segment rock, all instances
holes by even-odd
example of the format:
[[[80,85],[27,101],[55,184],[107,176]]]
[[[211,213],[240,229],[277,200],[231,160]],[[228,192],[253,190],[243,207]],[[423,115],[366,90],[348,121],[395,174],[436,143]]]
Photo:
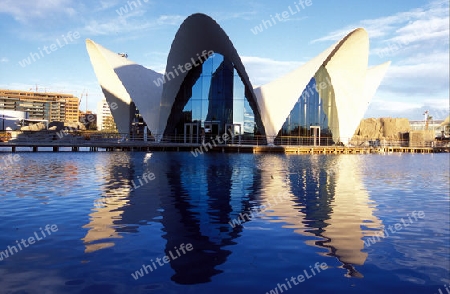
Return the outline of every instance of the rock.
[[[409,120],[405,118],[370,118],[361,120],[360,124],[356,131],[352,141],[376,140],[376,139],[395,140],[400,140],[403,138],[404,134],[409,132],[410,130]]]
[[[371,118],[362,120],[355,134],[356,135],[361,139],[375,139],[380,138],[381,132],[381,124],[379,120],[380,119]]]
[[[402,139],[404,133],[408,133],[410,131],[410,127],[409,120],[405,118],[380,118],[380,122],[382,123],[383,135],[383,137],[387,140],[398,140]]]
[[[44,130],[46,129],[46,125],[44,123],[40,122],[39,123],[33,124],[32,124],[28,126],[21,127],[21,130],[24,131],[39,131]]]

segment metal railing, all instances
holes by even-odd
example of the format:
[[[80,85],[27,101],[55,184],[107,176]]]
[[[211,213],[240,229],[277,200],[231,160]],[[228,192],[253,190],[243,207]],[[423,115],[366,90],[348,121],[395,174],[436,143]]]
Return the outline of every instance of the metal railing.
[[[185,138],[184,134],[169,136],[148,135],[146,141],[142,135],[132,135],[114,132],[70,131],[64,130],[59,132],[53,131],[0,131],[0,141],[7,142],[52,142],[54,141],[72,143],[88,141],[93,142],[113,142],[117,143],[130,142],[141,142],[144,144],[158,144],[162,143],[171,144],[185,144],[198,145],[215,142],[216,145],[252,145],[254,146],[267,145],[268,139],[273,139],[274,145],[285,146],[344,146],[344,144],[334,142],[331,137],[321,137],[320,140],[311,136],[285,136],[269,137],[257,135],[239,135],[224,141],[220,135],[218,140],[216,137],[205,137],[203,141],[201,137]],[[450,140],[419,141],[415,142],[407,140],[379,140],[375,139],[369,140],[350,140],[342,138],[338,141],[348,142],[347,146],[352,147],[373,148],[396,147],[411,147],[416,148],[439,147],[450,147]]]

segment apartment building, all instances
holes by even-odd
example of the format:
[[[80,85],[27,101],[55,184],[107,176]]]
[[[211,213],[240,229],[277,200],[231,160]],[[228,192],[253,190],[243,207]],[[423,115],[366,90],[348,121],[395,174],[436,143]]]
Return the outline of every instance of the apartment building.
[[[78,115],[79,99],[70,94],[33,92],[17,90],[12,90],[0,89],[0,110],[22,111],[28,113],[28,118],[31,120],[45,120],[49,122],[55,121],[68,123],[69,122],[78,122],[79,113]]]
[[[117,128],[112,115],[110,107],[105,98],[103,98],[97,105],[97,130],[100,131],[117,131]]]

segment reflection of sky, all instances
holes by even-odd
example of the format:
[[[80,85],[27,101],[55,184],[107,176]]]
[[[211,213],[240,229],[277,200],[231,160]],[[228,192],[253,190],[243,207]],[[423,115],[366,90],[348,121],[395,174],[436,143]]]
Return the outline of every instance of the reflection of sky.
[[[431,257],[438,255],[442,257],[435,261],[435,266],[427,269],[430,276],[439,276],[439,270],[445,271],[448,253],[444,239],[433,242],[442,243],[440,248],[430,247],[429,240],[421,238],[426,230],[428,235],[438,232],[444,237],[450,232],[441,226],[431,229],[424,222],[407,228],[365,249],[364,240],[381,232],[387,225],[399,222],[400,217],[386,220],[384,224],[377,215],[379,206],[371,198],[364,182],[364,163],[359,156],[338,156],[337,157],[319,156],[298,157],[266,156],[260,157],[251,165],[235,162],[230,165],[211,159],[183,161],[178,170],[187,211],[183,212],[180,207],[175,204],[173,212],[166,204],[164,215],[170,215],[180,213],[189,215],[191,222],[196,224],[199,236],[218,246],[230,239],[231,227],[226,223],[249,211],[253,205],[257,207],[268,202],[275,203],[277,194],[284,193],[288,197],[262,213],[262,218],[269,222],[282,223],[284,228],[293,230],[300,235],[318,237],[322,239],[309,240],[307,244],[328,249],[328,255],[337,258],[350,276],[363,276],[368,274],[360,267],[370,262],[388,270],[400,270],[426,264]],[[129,206],[125,189],[128,182],[125,178],[120,186],[116,180],[109,186],[105,186],[105,193],[114,193],[121,196],[104,208],[99,208],[91,214],[91,222],[85,226],[89,231],[83,240],[86,244],[86,253],[112,246],[115,238],[122,238],[118,231],[117,220],[137,209]],[[130,167],[111,167],[114,175],[125,175]],[[370,255],[377,256],[376,247],[396,257],[387,259],[380,256],[375,259]],[[398,172],[387,175],[391,181],[403,181]],[[165,188],[158,186],[158,190],[167,191],[174,190],[167,181],[162,181],[157,185],[170,185]],[[408,235],[416,239],[413,243],[404,243]],[[401,217],[406,217],[414,208],[402,211]],[[163,223],[167,226],[173,224],[173,216]],[[155,156],[144,158],[150,166]],[[165,229],[176,235],[177,228]],[[403,184],[402,193],[411,192]],[[256,171],[255,166],[260,172],[259,177],[254,177]],[[421,283],[423,279],[415,277],[416,282]],[[444,226],[448,219],[441,217]],[[400,278],[412,279],[400,274]],[[261,187],[256,190],[260,182]]]
[[[251,108],[247,99],[245,99],[244,103],[245,103],[244,122],[244,132],[247,133],[254,133],[254,129],[256,124],[255,121],[255,117],[253,112]]]
[[[308,84],[302,93],[286,120],[282,128],[286,132],[288,133],[300,126],[308,129],[312,126],[319,126],[323,129],[328,129],[328,118],[324,111],[322,104],[323,104],[323,99],[316,90],[316,79],[313,77]]]
[[[369,254],[369,261],[380,268],[394,272],[404,280],[422,284],[432,281],[450,285],[450,216],[449,203],[450,199],[449,178],[450,162],[447,154],[431,154],[427,156],[410,154],[395,154],[367,158],[366,165],[371,168],[367,173],[365,183],[367,189],[377,196],[371,198],[377,203],[378,212],[386,228],[400,222],[402,217],[408,225],[408,216],[414,211],[421,211],[425,212],[425,218],[415,221],[407,227],[402,225],[402,229],[366,249]],[[405,268],[414,269],[420,272],[420,275],[411,275]]]
[[[209,101],[208,96],[210,92],[212,77],[225,58],[220,54],[216,53],[202,64],[202,73],[199,79],[195,83],[192,88],[192,96],[186,104],[182,112],[192,111],[192,121],[202,121],[202,126],[207,117]],[[233,87],[233,124],[240,124],[242,128],[241,132],[246,133],[253,133],[254,131],[255,120],[253,112],[245,96],[245,86],[235,68],[234,70]]]
[[[69,153],[56,157],[51,153],[20,154],[21,160],[2,174],[0,197],[2,206],[0,228],[0,250],[35,231],[37,226],[54,223],[61,229],[43,242],[24,250],[1,263],[3,279],[0,284],[10,290],[17,286],[10,282],[18,271],[27,270],[31,279],[42,272],[52,275],[59,285],[69,279],[83,279],[87,276],[111,283],[125,283],[131,271],[183,243],[191,242],[196,250],[184,259],[178,259],[141,280],[146,285],[165,279],[169,282],[192,281],[208,281],[211,287],[228,285],[231,277],[242,277],[242,283],[263,283],[272,278],[275,285],[291,272],[296,272],[321,259],[334,266],[316,278],[318,282],[329,281],[341,290],[351,283],[356,285],[351,293],[362,293],[368,286],[375,287],[381,278],[388,290],[398,289],[399,282],[412,288],[449,284],[449,234],[448,155],[394,155],[292,156],[275,154],[208,154],[195,159],[189,152],[154,153],[150,156],[143,153]],[[363,248],[363,241],[380,231],[384,226],[393,225],[415,209],[425,211],[425,218],[369,247]],[[274,199],[278,193],[285,193],[288,198],[241,226],[232,229],[228,223],[244,212]],[[130,191],[129,182],[147,171],[155,172],[156,179],[143,187]],[[103,207],[94,207],[94,199],[113,196]],[[345,272],[365,279],[344,279]],[[421,291],[403,291],[407,293],[417,293]]]
[[[202,64],[202,73],[199,79],[195,83],[192,88],[192,97],[190,98],[183,111],[188,111],[192,110],[192,120],[199,120],[203,123],[206,119],[208,111],[208,98],[209,90],[211,86],[212,76],[217,69],[223,61],[223,55],[215,53]]]

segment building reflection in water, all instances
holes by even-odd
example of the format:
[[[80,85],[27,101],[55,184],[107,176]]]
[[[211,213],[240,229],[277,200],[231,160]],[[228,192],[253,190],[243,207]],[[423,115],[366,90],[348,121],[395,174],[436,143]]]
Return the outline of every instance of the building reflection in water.
[[[289,155],[285,162],[275,156],[271,158],[271,163],[264,166],[285,166],[285,173],[289,173],[288,178],[280,173],[277,187],[289,186],[290,199],[273,207],[266,215],[270,217],[277,217],[274,221],[286,223],[285,227],[294,229],[297,234],[318,236],[325,240],[312,241],[308,244],[328,248],[328,255],[336,257],[348,271],[348,275],[356,277],[362,276],[355,270],[354,265],[363,265],[367,257],[367,253],[363,251],[364,247],[363,236],[374,236],[382,230],[382,222],[374,215],[375,207],[371,203],[368,193],[363,186],[359,171],[358,157],[346,156],[327,157],[323,156],[304,156],[301,161],[289,159]],[[263,198],[269,200],[279,190],[275,189],[263,190]],[[272,174],[273,181],[278,181]],[[269,169],[266,173],[272,173]]]
[[[121,238],[114,222],[122,217],[122,211],[118,208],[126,206],[129,201],[128,197],[131,191],[130,178],[132,176],[131,159],[128,153],[119,153],[122,164],[117,165],[118,161],[104,161],[98,162],[95,168],[99,177],[103,181],[101,188],[102,192],[94,202],[95,208],[90,215],[90,222],[82,227],[89,229],[85,237],[82,239],[85,245],[85,252],[88,253],[114,246],[114,239]]]
[[[164,201],[162,222],[166,233],[163,237],[167,240],[166,253],[170,250],[182,243],[193,243],[194,250],[185,256],[171,262],[175,274],[172,278],[175,282],[183,284],[192,284],[209,282],[212,276],[221,273],[217,266],[224,263],[231,251],[223,249],[224,246],[234,245],[242,230],[242,227],[232,228],[228,223],[232,218],[237,217],[239,213],[250,209],[250,202],[257,189],[254,184],[259,182],[251,162],[239,162],[238,158],[234,160],[230,158],[231,162],[223,161],[223,156],[212,155],[190,161],[172,161],[167,174],[172,191],[169,201]]]
[[[84,227],[89,229],[84,239],[86,253],[113,246],[115,238],[121,238],[121,232],[137,232],[143,220],[158,222],[164,227],[162,237],[166,240],[165,255],[181,244],[192,243],[194,250],[179,258],[170,261],[170,266],[175,272],[171,279],[180,284],[192,284],[209,282],[213,276],[221,273],[217,266],[225,263],[231,251],[223,247],[236,244],[244,230],[243,226],[230,227],[229,223],[241,213],[250,212],[251,208],[274,200],[275,196],[285,192],[288,197],[264,212],[261,217],[270,222],[281,222],[287,227],[302,235],[319,237],[321,241],[310,241],[310,245],[327,248],[329,255],[338,258],[350,276],[360,276],[353,265],[363,265],[368,255],[363,250],[364,245],[362,237],[375,235],[382,227],[381,221],[373,215],[375,210],[363,185],[358,170],[357,156],[303,156],[301,160],[279,155],[232,156],[211,153],[197,158],[185,153],[160,153],[152,157],[138,153],[124,157],[126,153],[121,153],[120,165],[116,157],[108,165],[99,167],[99,174],[103,174],[103,194],[98,196],[107,199],[102,207],[94,207],[88,224]],[[132,190],[131,181],[148,171],[155,172],[156,179],[139,189]]]

